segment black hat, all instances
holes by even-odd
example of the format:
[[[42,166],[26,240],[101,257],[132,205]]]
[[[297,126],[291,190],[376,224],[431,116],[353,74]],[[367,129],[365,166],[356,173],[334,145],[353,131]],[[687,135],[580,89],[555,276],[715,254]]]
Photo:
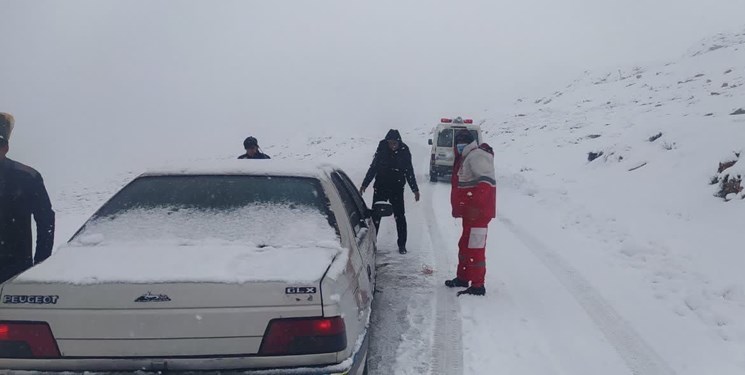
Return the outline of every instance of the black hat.
[[[469,130],[465,129],[458,130],[455,136],[455,143],[458,144],[464,143],[468,144],[472,143],[475,139],[473,135]]]
[[[247,149],[251,147],[258,147],[258,142],[256,138],[252,136],[250,136],[246,138],[243,143],[244,147],[244,149]]]
[[[395,140],[401,142],[401,136],[398,130],[394,129],[390,129],[386,135],[385,138],[385,140]]]

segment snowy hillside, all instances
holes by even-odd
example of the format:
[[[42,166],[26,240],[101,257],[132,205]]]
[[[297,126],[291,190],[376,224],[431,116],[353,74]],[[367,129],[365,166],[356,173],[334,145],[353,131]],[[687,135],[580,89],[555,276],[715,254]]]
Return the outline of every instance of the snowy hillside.
[[[602,174],[604,170],[639,172],[622,174],[624,180],[633,185],[645,175],[656,174],[666,182],[658,181],[660,200],[669,200],[678,195],[694,201],[704,198],[699,190],[702,181],[710,182],[717,173],[718,163],[736,161],[739,153],[745,149],[745,32],[738,34],[721,34],[702,42],[677,61],[659,66],[635,66],[602,73],[587,72],[564,88],[544,97],[518,99],[513,108],[503,108],[508,114],[489,114],[485,124],[502,148],[519,147],[523,152],[521,169],[528,169],[541,165],[550,151],[551,162],[560,161],[563,166],[580,168],[581,174],[592,169]],[[730,172],[736,177],[745,167],[740,162]],[[588,163],[592,153],[599,157],[596,162]],[[739,192],[739,198],[745,197],[745,192]],[[587,173],[598,178],[602,175]]]

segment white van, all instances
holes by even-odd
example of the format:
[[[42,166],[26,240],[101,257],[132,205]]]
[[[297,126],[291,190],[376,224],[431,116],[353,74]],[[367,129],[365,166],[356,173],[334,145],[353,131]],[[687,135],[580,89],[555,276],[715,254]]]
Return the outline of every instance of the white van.
[[[439,177],[451,175],[455,157],[454,154],[454,136],[456,132],[462,129],[468,129],[480,145],[482,138],[480,126],[473,124],[473,120],[457,117],[453,119],[447,118],[442,118],[439,124],[433,129],[432,138],[427,142],[431,145],[430,174],[430,181],[436,182]]]

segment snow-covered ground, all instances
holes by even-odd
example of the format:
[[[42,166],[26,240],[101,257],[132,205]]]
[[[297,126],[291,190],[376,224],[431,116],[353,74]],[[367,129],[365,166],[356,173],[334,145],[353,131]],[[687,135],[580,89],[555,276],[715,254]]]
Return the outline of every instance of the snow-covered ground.
[[[745,33],[713,37],[669,64],[629,67],[606,73],[589,72],[550,95],[524,99],[485,113],[482,124],[487,142],[495,147],[498,177],[498,219],[491,223],[487,249],[487,297],[459,297],[441,283],[454,274],[460,223],[450,217],[448,183],[427,183],[429,126],[400,127],[414,155],[423,200],[414,202],[411,192],[406,193],[409,228],[409,255],[397,254],[393,219],[384,220],[379,236],[378,283],[371,332],[370,370],[372,374],[745,374],[745,250],[741,232],[745,215],[745,200],[733,195],[729,201],[714,196],[717,187],[710,185],[719,165],[745,149],[745,115],[730,115],[745,107]],[[342,166],[358,184],[362,179],[379,139],[318,131],[313,137],[295,136],[281,142],[262,140],[266,152],[275,158],[328,161]],[[58,245],[66,241],[98,206],[139,171],[113,170],[94,180],[55,183],[51,193],[58,216]],[[214,156],[216,160],[236,157],[222,151]],[[730,172],[744,169],[742,160],[734,165]],[[604,154],[588,162],[589,152]]]

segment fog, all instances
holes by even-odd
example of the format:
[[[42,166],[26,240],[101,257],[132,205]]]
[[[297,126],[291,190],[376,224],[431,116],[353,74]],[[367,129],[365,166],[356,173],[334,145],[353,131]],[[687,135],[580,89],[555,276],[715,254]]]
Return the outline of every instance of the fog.
[[[68,0],[64,1],[0,0],[0,110],[14,113],[17,121],[9,156],[39,169],[48,180],[88,178],[104,172],[141,168],[154,161],[236,156],[242,152],[241,142],[246,135],[256,135],[262,144],[281,144],[287,136],[344,135],[384,136],[385,130],[432,123],[443,115],[462,115],[477,118],[487,109],[505,108],[518,95],[540,95],[561,86],[585,69],[600,69],[674,59],[700,39],[717,32],[741,29],[745,1],[638,0],[412,1],[240,1]]]

